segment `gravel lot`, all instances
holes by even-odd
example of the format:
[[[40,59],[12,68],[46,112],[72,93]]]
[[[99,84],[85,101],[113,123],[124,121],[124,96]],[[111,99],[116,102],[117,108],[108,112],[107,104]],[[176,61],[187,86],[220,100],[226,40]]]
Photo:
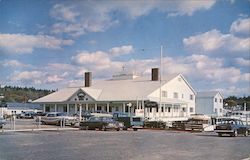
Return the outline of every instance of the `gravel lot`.
[[[232,137],[217,137],[217,135],[213,133],[189,133],[185,132],[163,131],[141,130],[136,132],[132,131],[66,131],[47,131],[25,132],[18,132],[0,133],[0,159],[3,160],[81,160],[108,160],[112,159],[117,160],[181,160],[202,160],[206,159],[211,160],[238,160],[245,159],[250,157],[250,136],[246,137],[241,136],[236,138]]]

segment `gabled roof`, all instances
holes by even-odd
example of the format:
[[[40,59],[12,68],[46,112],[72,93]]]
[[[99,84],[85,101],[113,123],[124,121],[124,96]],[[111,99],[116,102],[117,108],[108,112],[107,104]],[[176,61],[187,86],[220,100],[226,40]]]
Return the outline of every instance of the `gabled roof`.
[[[158,81],[152,81],[151,82],[150,77],[139,77],[135,79],[123,80],[104,80],[94,81],[92,86],[90,87],[85,87],[81,86],[75,87],[71,87],[63,89],[46,96],[41,98],[34,101],[32,102],[37,103],[62,102],[64,102],[68,100],[80,90],[82,90],[96,101],[126,101],[140,99],[146,99],[148,95],[160,87],[160,82]],[[180,74],[173,74],[162,78],[162,85],[163,85],[178,76]]]
[[[52,93],[48,95],[33,101],[35,103],[46,102],[44,103],[49,102],[64,102],[66,101],[74,94],[80,89],[78,88],[65,88],[63,89],[62,89],[58,91]]]
[[[221,93],[217,91],[206,91],[202,92],[197,92],[197,93],[196,97],[201,98],[203,97],[204,98],[214,97],[218,94],[220,94],[221,97],[223,97]]]

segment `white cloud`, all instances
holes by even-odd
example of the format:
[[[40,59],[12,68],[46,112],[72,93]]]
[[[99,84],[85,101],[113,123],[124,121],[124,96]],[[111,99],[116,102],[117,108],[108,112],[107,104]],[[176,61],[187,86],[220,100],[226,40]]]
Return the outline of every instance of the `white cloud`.
[[[52,75],[47,77],[47,82],[50,83],[55,83],[63,80],[63,78],[58,76],[59,75]]]
[[[199,10],[207,10],[211,8],[215,4],[216,0],[202,1],[165,1],[161,0],[149,1],[118,1],[113,0],[109,1],[78,1],[74,3],[65,2],[61,4],[55,4],[51,10],[50,15],[58,21],[52,27],[52,33],[66,33],[72,36],[79,36],[91,32],[102,32],[106,30],[115,25],[119,24],[119,21],[113,18],[112,13],[119,12],[125,15],[128,19],[133,19],[137,18],[141,16],[148,15],[151,11],[156,10],[167,14],[172,16],[183,15],[187,15],[191,16],[195,12]]]
[[[234,34],[246,35],[250,36],[250,18],[244,18],[246,19],[240,18],[239,19],[233,22],[230,29],[230,32]]]
[[[232,54],[233,52],[237,57],[240,51],[247,55],[249,54],[250,48],[250,38],[240,38],[230,34],[223,34],[219,31],[215,29],[210,31],[183,39],[183,42],[185,47],[193,52],[213,53],[216,52],[220,51],[219,54],[227,53],[228,52]]]
[[[14,81],[16,81],[31,82],[35,84],[41,84],[42,82],[42,77],[45,75],[40,71],[25,71],[21,72],[13,72],[15,73],[11,76],[11,80]]]
[[[88,66],[88,68],[93,68],[93,67],[97,68],[101,70],[105,68],[108,68],[111,62],[111,61],[108,54],[104,52],[100,51],[92,52],[90,52],[85,51],[80,53],[75,56],[72,57],[73,62],[80,65]]]
[[[123,45],[125,46],[115,47],[110,49],[109,52],[112,56],[119,56],[129,54],[133,52],[134,52],[133,46],[131,45]]]
[[[71,22],[76,20],[76,17],[80,15],[75,9],[73,6],[67,6],[60,4],[55,4],[53,7],[53,8],[50,13],[50,15],[56,19],[61,20],[63,20]]]
[[[237,64],[243,66],[250,67],[250,60],[248,59],[240,58],[236,58],[235,60]]]
[[[7,67],[21,67],[19,68],[26,67],[30,66],[32,65],[22,63],[17,60],[6,60],[4,61],[0,61],[0,64],[1,62],[2,66]]]
[[[54,37],[45,35],[35,35],[17,34],[0,34],[0,50],[2,50],[5,52],[16,54],[27,53],[32,53],[35,47],[36,48],[56,49],[61,49],[62,46],[67,45],[72,45],[73,43],[73,41],[72,40],[68,40],[58,39]]]

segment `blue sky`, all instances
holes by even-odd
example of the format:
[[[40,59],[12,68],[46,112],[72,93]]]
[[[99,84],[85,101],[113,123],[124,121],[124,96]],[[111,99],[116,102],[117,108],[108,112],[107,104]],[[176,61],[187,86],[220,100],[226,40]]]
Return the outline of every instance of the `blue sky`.
[[[250,92],[250,0],[209,0],[203,1],[199,0],[189,1],[163,1],[159,0],[151,1],[114,1],[110,0],[102,1],[55,1],[43,0],[39,1],[29,0],[0,0],[0,85],[32,86],[40,88],[56,89],[83,82],[83,73],[91,70],[95,79],[109,79],[114,73],[121,72],[123,65],[128,72],[134,72],[139,75],[145,75],[150,74],[150,68],[159,66],[160,45],[163,45],[163,74],[182,73],[190,83],[196,91],[219,90],[226,96],[232,95],[247,96]]]

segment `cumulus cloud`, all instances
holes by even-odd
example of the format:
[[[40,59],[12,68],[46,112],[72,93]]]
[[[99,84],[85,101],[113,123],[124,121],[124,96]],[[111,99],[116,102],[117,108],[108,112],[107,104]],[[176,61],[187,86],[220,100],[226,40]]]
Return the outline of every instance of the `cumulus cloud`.
[[[45,35],[35,35],[17,34],[0,34],[0,50],[2,50],[5,52],[16,54],[28,53],[32,53],[35,47],[36,48],[56,49],[60,49],[62,46],[67,45],[72,45],[73,43],[73,41],[72,40],[68,40],[58,39],[54,37]]]
[[[230,28],[230,32],[234,34],[245,35],[250,36],[250,18],[240,18],[238,19],[232,23],[231,27]]]
[[[133,52],[134,52],[133,46],[131,45],[123,45],[125,46],[111,48],[109,51],[109,53],[113,56],[119,56],[129,54]]]
[[[248,59],[240,58],[236,58],[235,60],[237,64],[243,66],[250,67],[250,60]]]
[[[55,83],[64,80],[64,77],[56,74],[52,74],[45,71],[39,70],[34,70],[32,71],[15,71],[9,78],[11,81],[16,82],[19,84],[29,84],[27,85],[33,84],[38,85],[42,84],[46,84]]]
[[[91,32],[102,32],[120,23],[112,15],[118,12],[125,15],[128,19],[134,19],[147,14],[154,10],[157,10],[171,16],[184,15],[191,15],[198,10],[207,10],[211,8],[215,4],[216,0],[204,1],[165,1],[161,0],[149,1],[117,1],[113,0],[109,1],[92,1],[79,1],[75,3],[70,3],[66,2],[59,4],[55,4],[51,10],[50,15],[58,21],[52,27],[52,33],[66,33],[72,36],[79,36]]]
[[[249,42],[250,44],[250,38],[243,38],[237,37],[231,34],[223,34],[219,31],[215,29],[212,30],[201,34],[200,34],[186,38],[183,39],[184,46],[188,49],[193,52],[213,53],[220,51],[222,51],[218,54],[229,53],[234,53],[236,54],[237,57],[239,52],[244,54],[248,56],[250,48]]]
[[[0,61],[0,64],[1,62],[2,66],[7,67],[26,67],[31,66],[29,64],[25,64],[20,62],[21,61],[15,60],[3,60],[5,61]]]
[[[77,11],[75,11],[73,6],[67,6],[60,4],[55,4],[53,7],[53,8],[50,13],[50,15],[56,19],[61,20],[63,20],[71,22],[76,20],[76,17],[80,15]]]

